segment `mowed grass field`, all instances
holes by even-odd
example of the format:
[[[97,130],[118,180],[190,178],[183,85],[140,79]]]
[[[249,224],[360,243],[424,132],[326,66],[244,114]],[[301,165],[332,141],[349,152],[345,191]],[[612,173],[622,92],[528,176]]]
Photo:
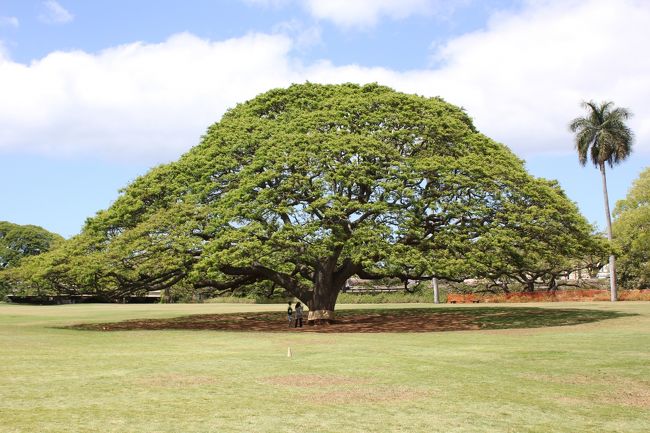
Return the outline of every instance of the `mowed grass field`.
[[[283,317],[284,305],[97,305],[29,306],[0,304],[0,432],[462,432],[650,432],[650,302],[612,303],[564,303],[497,306],[503,308],[587,309],[602,312],[602,320],[570,326],[419,333],[276,333],[172,330],[99,332],[60,328],[75,324],[213,313],[275,310]],[[374,305],[367,308],[408,308],[402,305]],[[435,309],[460,308],[445,305],[425,307]],[[364,307],[340,305],[339,309]],[[289,346],[294,356],[286,357]]]

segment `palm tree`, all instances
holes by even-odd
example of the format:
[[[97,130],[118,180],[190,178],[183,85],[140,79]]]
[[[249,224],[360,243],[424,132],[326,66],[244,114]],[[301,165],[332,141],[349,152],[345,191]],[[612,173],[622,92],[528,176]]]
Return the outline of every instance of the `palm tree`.
[[[588,111],[587,116],[575,118],[569,125],[570,130],[576,134],[575,142],[580,164],[584,166],[588,159],[601,170],[608,238],[611,244],[612,236],[611,218],[608,199],[605,164],[609,164],[610,168],[627,158],[631,152],[633,137],[631,130],[626,126],[625,122],[632,114],[625,108],[613,108],[613,102],[603,102],[598,105],[593,101],[583,102],[582,106]],[[609,260],[611,299],[612,303],[617,300],[616,283],[615,256],[611,254]]]

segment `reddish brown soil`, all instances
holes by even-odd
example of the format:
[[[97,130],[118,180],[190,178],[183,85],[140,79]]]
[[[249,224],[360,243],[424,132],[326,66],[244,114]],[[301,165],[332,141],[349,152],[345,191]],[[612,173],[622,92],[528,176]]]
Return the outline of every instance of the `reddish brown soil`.
[[[403,310],[392,313],[388,312],[376,313],[360,313],[339,315],[335,323],[330,324],[310,325],[306,324],[301,328],[288,327],[285,316],[278,313],[256,313],[196,315],[167,319],[152,319],[134,320],[112,323],[75,325],[71,328],[79,329],[105,331],[142,330],[164,330],[175,329],[274,332],[319,332],[323,333],[378,332],[424,332],[480,329],[479,325],[475,323],[473,315],[463,313],[441,314],[433,312],[424,312],[420,311],[416,314],[405,314]]]
[[[563,309],[483,307],[469,308],[430,309],[423,308],[387,310],[346,310],[338,312],[335,323],[311,326],[306,324],[301,328],[288,327],[285,314],[272,312],[250,313],[193,315],[166,319],[140,319],[113,323],[83,324],[71,326],[72,329],[105,331],[146,330],[206,330],[229,331],[349,333],[412,332],[537,328],[555,326],[567,326],[593,322],[624,316],[622,313],[582,309]]]

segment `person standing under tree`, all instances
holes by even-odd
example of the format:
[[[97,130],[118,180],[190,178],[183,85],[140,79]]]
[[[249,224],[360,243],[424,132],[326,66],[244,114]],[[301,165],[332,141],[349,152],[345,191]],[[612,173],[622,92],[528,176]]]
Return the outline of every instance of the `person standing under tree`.
[[[293,316],[292,303],[290,302],[288,302],[287,317],[288,321],[288,325],[290,328],[292,321],[292,314]],[[297,308],[299,304],[297,304],[296,308]]]
[[[297,302],[295,308],[296,318],[295,316],[294,328],[299,326],[301,327],[303,326],[303,322],[302,318],[303,314],[303,308],[300,302]]]

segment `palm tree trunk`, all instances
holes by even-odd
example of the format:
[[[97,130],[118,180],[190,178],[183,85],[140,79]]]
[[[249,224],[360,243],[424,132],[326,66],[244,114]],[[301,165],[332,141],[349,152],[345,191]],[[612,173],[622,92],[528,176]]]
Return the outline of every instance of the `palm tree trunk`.
[[[604,199],[607,228],[607,235],[611,247],[613,237],[612,232],[612,228],[611,217],[608,198],[607,186],[605,168],[605,164],[600,162],[600,170],[602,175]],[[612,253],[609,258],[610,291],[610,298],[612,302],[617,301],[616,273],[615,264],[615,257]]]

